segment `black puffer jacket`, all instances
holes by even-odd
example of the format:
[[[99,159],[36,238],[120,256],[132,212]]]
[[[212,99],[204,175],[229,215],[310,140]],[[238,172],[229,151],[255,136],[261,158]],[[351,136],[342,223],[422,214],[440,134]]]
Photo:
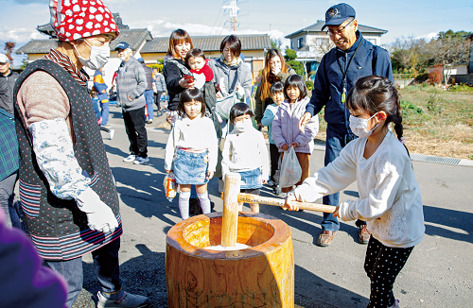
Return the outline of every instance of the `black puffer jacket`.
[[[168,106],[168,110],[173,111],[177,110],[180,98],[180,94],[186,89],[180,86],[179,83],[183,76],[183,74],[176,62],[180,63],[183,67],[187,68],[186,64],[183,60],[170,57],[166,56],[163,69],[163,75],[164,75],[169,96]],[[190,71],[188,74],[190,75]]]

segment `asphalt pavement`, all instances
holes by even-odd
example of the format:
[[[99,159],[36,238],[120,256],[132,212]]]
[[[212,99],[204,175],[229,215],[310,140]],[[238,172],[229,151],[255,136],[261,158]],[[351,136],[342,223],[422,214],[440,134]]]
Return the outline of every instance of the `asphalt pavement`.
[[[412,161],[423,199],[426,230],[425,238],[413,251],[406,265],[397,278],[394,287],[395,297],[400,300],[400,307],[473,307],[473,260],[473,167],[463,164],[457,165],[419,161]],[[135,165],[121,161],[128,155],[129,144],[125,131],[120,108],[112,107],[110,125],[116,131],[112,141],[104,131],[102,135],[111,167],[116,180],[120,199],[124,233],[121,238],[120,261],[125,291],[149,296],[152,302],[151,307],[167,307],[166,293],[165,264],[166,233],[176,223],[181,221],[176,197],[171,203],[164,196],[163,190],[164,168],[164,151],[169,131],[161,126],[165,116],[155,118],[154,123],[147,125],[150,163],[146,165]],[[292,231],[295,261],[295,304],[304,307],[367,307],[371,285],[363,269],[363,264],[366,246],[358,243],[358,230],[353,222],[343,223],[331,246],[323,248],[314,245],[321,228],[322,214],[314,212],[288,212],[272,206],[261,205],[261,212],[277,217],[288,224]],[[84,287],[74,307],[95,307],[95,295],[99,287],[94,272],[91,255],[83,257],[84,269]],[[323,146],[318,146],[311,156],[311,171],[314,172],[323,166]],[[217,179],[212,179],[209,185],[210,199],[215,202],[217,211],[222,211],[222,202],[219,197]],[[355,182],[341,193],[341,200],[358,197]],[[273,196],[269,188],[263,188],[262,195]]]

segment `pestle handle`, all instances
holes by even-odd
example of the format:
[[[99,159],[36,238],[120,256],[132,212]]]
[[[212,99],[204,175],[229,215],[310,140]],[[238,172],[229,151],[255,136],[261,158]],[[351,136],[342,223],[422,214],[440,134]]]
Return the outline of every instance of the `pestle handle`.
[[[224,247],[233,247],[236,245],[238,229],[238,211],[239,207],[238,202],[238,195],[240,191],[240,184],[241,178],[240,174],[236,173],[227,173],[225,177],[224,187],[223,202],[222,227],[222,232],[221,245]]]
[[[283,207],[285,206],[285,199],[268,197],[264,197],[256,195],[249,194],[243,193],[238,193],[238,202],[253,203],[257,203]],[[336,207],[334,206],[306,202],[302,202],[296,201],[296,203],[300,209],[305,210],[321,212],[328,213],[333,213]]]

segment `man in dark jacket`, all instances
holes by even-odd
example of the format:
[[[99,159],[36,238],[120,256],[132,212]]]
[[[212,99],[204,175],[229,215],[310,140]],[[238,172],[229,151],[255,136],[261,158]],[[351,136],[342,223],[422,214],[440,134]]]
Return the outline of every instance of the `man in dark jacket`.
[[[14,111],[13,107],[13,103],[12,90],[14,86],[15,82],[19,75],[18,73],[11,70],[10,65],[11,67],[10,59],[4,54],[0,54],[0,107],[9,113],[13,115]]]
[[[358,30],[358,24],[355,10],[349,5],[342,3],[330,7],[325,14],[325,24],[323,28],[328,27],[327,33],[336,47],[330,50],[322,59],[316,74],[312,96],[305,113],[299,124],[302,129],[314,114],[318,114],[325,105],[325,119],[327,123],[326,149],[324,162],[326,166],[337,157],[344,146],[356,137],[349,128],[349,111],[345,104],[346,96],[358,78],[371,75],[377,75],[385,77],[393,81],[392,68],[388,52],[364,39],[362,35]],[[316,244],[323,247],[330,245],[333,239],[335,232],[339,230],[340,225],[338,219],[331,214],[324,214],[324,220],[322,224],[322,230]],[[358,220],[356,224],[359,228],[359,242],[366,245],[369,240],[370,234],[366,227],[366,222]],[[335,206],[339,205],[339,193],[323,197],[323,203]]]

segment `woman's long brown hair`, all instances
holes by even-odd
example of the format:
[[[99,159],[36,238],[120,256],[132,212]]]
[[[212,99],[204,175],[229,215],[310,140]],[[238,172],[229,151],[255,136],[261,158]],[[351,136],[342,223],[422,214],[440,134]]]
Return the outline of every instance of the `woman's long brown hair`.
[[[284,57],[278,49],[269,49],[265,56],[265,62],[262,74],[260,90],[260,97],[262,102],[264,103],[266,99],[270,96],[270,87],[274,82],[279,81],[275,75],[271,73],[270,64],[270,59],[276,56],[280,58],[281,64],[281,71],[287,74],[288,70],[285,61]]]

